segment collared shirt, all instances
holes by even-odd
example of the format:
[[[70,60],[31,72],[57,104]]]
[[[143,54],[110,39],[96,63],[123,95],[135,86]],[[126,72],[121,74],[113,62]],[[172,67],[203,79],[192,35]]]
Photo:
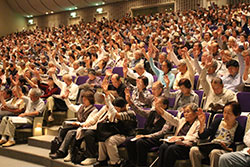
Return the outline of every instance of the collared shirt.
[[[143,74],[141,75],[142,76],[144,76],[148,78],[148,84],[147,89],[153,88],[152,87],[154,81],[154,79],[152,75],[152,74],[149,73],[145,70]],[[140,75],[136,73],[131,69],[128,69],[128,71],[127,75],[132,78],[135,79],[137,79],[139,76],[140,78]]]
[[[239,91],[237,90],[237,86],[241,84],[241,77],[239,72],[238,74],[234,76],[230,75],[225,76],[222,78],[224,86],[226,89],[229,89],[235,92]]]
[[[61,90],[60,96],[57,98],[59,98],[64,95],[67,89],[68,89],[70,93],[69,94],[69,99],[71,100],[75,100],[77,96],[78,90],[78,85],[77,85],[74,83],[72,82],[68,87],[66,83],[59,80],[57,78],[54,73],[52,76],[53,80],[55,83]]]

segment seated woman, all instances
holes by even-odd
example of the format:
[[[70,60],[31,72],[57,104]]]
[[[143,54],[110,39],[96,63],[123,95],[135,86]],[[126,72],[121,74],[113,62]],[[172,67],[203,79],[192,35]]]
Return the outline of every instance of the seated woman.
[[[18,115],[19,116],[6,117],[8,116],[3,117],[3,118],[0,125],[0,133],[2,136],[0,143],[2,146],[7,147],[11,146],[15,144],[14,136],[15,134],[15,130],[17,126],[25,124],[32,124],[33,120],[34,117],[39,115],[40,114],[44,111],[45,105],[43,101],[40,97],[41,95],[41,91],[37,88],[33,88],[30,90],[29,97],[23,96],[23,95],[19,86],[16,86],[19,98],[23,99],[27,106],[25,112]],[[8,142],[7,140],[7,136],[9,137]]]
[[[147,88],[148,82],[148,78],[144,76],[141,76],[136,79],[136,87],[131,84],[130,83],[130,87],[132,90],[132,94],[131,99],[134,103],[135,104],[139,107],[147,108],[151,107],[151,99],[153,95],[151,93]]]
[[[24,111],[25,111],[25,104],[23,100],[23,99],[18,98],[17,93],[16,87],[13,87],[12,90],[13,97],[9,100],[7,102],[4,98],[4,96],[2,92],[0,92],[1,109],[0,110],[0,119],[4,116],[18,115],[19,114]]]
[[[132,110],[136,113],[144,117],[147,119],[144,127],[139,134],[138,134],[134,137],[128,137],[126,140],[125,145],[128,153],[129,161],[124,165],[132,167],[136,165],[141,166],[147,166],[147,154],[149,150],[153,147],[161,146],[162,142],[158,139],[165,137],[163,136],[168,132],[171,127],[166,122],[157,112],[153,106],[151,110],[147,110],[140,108],[131,101],[130,95],[128,91],[126,91],[126,99]],[[155,106],[161,106],[165,111],[168,107],[168,102],[167,98],[163,97],[157,97],[155,101]]]
[[[72,104],[68,98],[69,92],[69,91],[67,91],[68,93],[64,96],[66,105],[67,105],[69,109],[75,112],[77,112],[77,121],[66,121],[64,122],[62,127],[59,131],[59,136],[58,134],[59,142],[61,143],[59,148],[56,153],[52,154],[50,154],[50,157],[54,159],[59,158],[63,158],[67,156],[68,152],[69,146],[75,137],[76,133],[77,130],[80,125],[87,120],[92,118],[93,116],[97,114],[98,110],[96,109],[94,105],[95,101],[94,100],[94,96],[93,92],[89,91],[84,92],[82,95],[82,104],[80,105],[76,105]]]
[[[186,78],[182,78],[178,83],[179,90],[178,90],[174,92],[170,92],[168,85],[169,85],[169,80],[167,76],[164,77],[164,78],[167,85],[166,88],[168,88],[164,90],[164,93],[166,97],[175,98],[175,101],[173,109],[175,110],[179,110],[185,106],[185,105],[190,103],[194,103],[198,105],[199,105],[199,98],[197,94],[191,89],[192,86],[190,80]]]
[[[218,165],[219,157],[224,153],[231,151],[235,151],[236,147],[234,142],[242,142],[244,133],[243,129],[240,125],[236,119],[241,113],[241,111],[239,103],[234,102],[230,102],[225,105],[223,114],[223,118],[219,118],[214,120],[211,124],[207,130],[205,127],[205,115],[204,113],[200,115],[199,116],[199,120],[200,124],[199,131],[198,135],[201,140],[208,139],[208,137],[211,143],[219,144],[219,146],[216,146],[214,149],[210,148],[205,151],[203,148],[201,153],[201,148],[200,148],[196,146],[191,148],[189,156],[193,167],[202,167],[202,162],[201,164],[202,159],[207,158],[209,157],[210,161],[210,166],[213,167],[217,167]]]
[[[161,115],[169,124],[174,126],[176,127],[176,131],[174,136],[169,139],[168,142],[161,145],[159,150],[159,154],[158,167],[174,167],[176,160],[189,159],[189,152],[198,135],[198,132],[200,124],[197,118],[197,115],[202,111],[200,108],[198,114],[197,111],[198,107],[195,103],[190,103],[184,107],[184,117],[182,118],[175,117],[169,113],[164,110],[161,106],[156,106],[156,111],[161,114]]]

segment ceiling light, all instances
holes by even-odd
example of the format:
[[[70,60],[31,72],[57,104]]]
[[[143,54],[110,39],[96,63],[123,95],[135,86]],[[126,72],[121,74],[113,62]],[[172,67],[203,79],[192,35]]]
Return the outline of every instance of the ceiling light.
[[[53,14],[55,12],[51,11],[50,13]]]
[[[50,13],[48,12],[44,13],[47,15]]]

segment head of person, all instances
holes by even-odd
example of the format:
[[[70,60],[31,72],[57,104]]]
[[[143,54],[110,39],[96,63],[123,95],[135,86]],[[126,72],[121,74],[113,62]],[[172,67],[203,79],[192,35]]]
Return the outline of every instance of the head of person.
[[[140,59],[143,55],[141,51],[137,50],[134,54],[134,56],[135,60],[136,60]]]
[[[96,73],[94,69],[89,69],[88,72],[88,76],[91,81],[95,79],[96,77]]]
[[[161,106],[163,109],[167,110],[169,105],[169,101],[168,98],[167,98],[163,96],[159,96],[161,97],[157,97],[156,104],[154,105]]]
[[[207,74],[214,74],[217,68],[218,64],[216,61],[213,61],[211,66],[207,69]]]
[[[208,32],[207,31],[204,35],[204,40],[207,42],[209,42],[211,38],[211,34]]]
[[[178,67],[179,72],[182,74],[183,74],[187,71],[187,67],[186,62],[182,59],[179,64]]]
[[[192,123],[194,122],[197,117],[197,113],[198,105],[194,103],[191,103],[187,104],[187,105],[183,107],[184,112],[182,113],[184,113],[184,117],[187,122]]]
[[[163,74],[167,74],[170,70],[171,72],[172,67],[172,63],[170,61],[166,60],[164,62],[163,60],[162,67],[162,71],[165,73]]]
[[[167,54],[165,52],[161,52],[159,55],[158,60],[161,65],[167,58]]]
[[[36,102],[38,99],[39,101],[39,99],[42,94],[41,90],[38,88],[32,88],[30,91],[30,92],[29,96],[32,102]]]
[[[136,64],[136,65],[134,69],[139,76],[140,76],[145,72],[144,65],[143,63],[140,63]]]
[[[213,90],[216,95],[220,95],[223,91],[223,87],[224,87],[222,79],[218,77],[216,77],[212,79],[211,84]]]
[[[65,74],[63,77],[63,81],[65,82],[67,86],[70,86],[73,80],[71,75],[69,74]]]
[[[52,88],[56,86],[54,82],[52,77],[49,77],[48,80],[48,85],[51,89]]]
[[[4,99],[8,99],[12,97],[12,90],[10,89],[5,89],[3,92]]]
[[[226,104],[225,105],[223,111],[223,113],[224,121],[229,124],[230,124],[234,123],[237,117],[241,115],[241,108],[239,103],[237,102],[230,102]]]
[[[238,74],[239,70],[239,65],[238,61],[234,60],[231,60],[227,62],[226,65],[228,71],[230,75],[234,76]]]
[[[136,81],[136,85],[139,90],[143,90],[146,89],[147,85],[148,87],[148,78],[144,76],[139,76],[141,77],[138,77]]]
[[[186,78],[182,78],[178,83],[178,85],[181,91],[184,95],[190,95],[192,85],[191,84],[190,80]]]
[[[162,83],[159,81],[157,81],[153,83],[152,90],[152,94],[156,97],[160,96],[161,95],[163,91],[163,87],[164,87]]]
[[[73,65],[74,70],[77,70],[78,69],[80,65],[79,61],[75,61],[74,60]]]
[[[88,90],[89,91],[84,91],[82,95],[82,101],[83,105],[87,107],[88,106],[96,104],[95,103],[94,93],[92,91]]]
[[[202,47],[201,43],[199,42],[195,42],[193,46],[193,50],[197,50],[201,51]]]
[[[122,83],[121,78],[118,74],[113,74],[111,78],[112,85],[116,88],[118,88],[121,84]]]
[[[112,103],[117,111],[120,112],[122,112],[126,110],[126,103],[125,99],[121,97],[118,97],[114,99]]]

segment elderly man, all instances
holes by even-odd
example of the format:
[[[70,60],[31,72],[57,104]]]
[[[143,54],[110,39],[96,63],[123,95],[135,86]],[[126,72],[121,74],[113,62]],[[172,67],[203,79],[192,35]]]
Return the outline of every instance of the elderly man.
[[[74,84],[72,80],[72,76],[68,74],[65,74],[63,77],[64,82],[58,80],[55,74],[55,70],[50,70],[49,73],[52,77],[54,82],[61,90],[61,91],[60,95],[55,95],[48,98],[47,100],[48,114],[49,114],[48,121],[53,121],[54,119],[52,114],[54,109],[65,111],[68,109],[67,105],[66,105],[64,100],[62,98],[65,94],[68,89],[69,91],[69,100],[76,100],[77,95],[78,91],[78,85]]]
[[[17,86],[17,88],[18,96],[24,100],[27,105],[25,112],[18,115],[19,116],[7,117],[8,116],[4,117],[3,118],[0,125],[0,133],[2,136],[0,143],[3,147],[7,147],[11,146],[15,144],[14,136],[16,127],[23,124],[32,124],[33,120],[34,117],[37,116],[43,112],[45,106],[43,101],[44,100],[40,99],[41,93],[40,89],[36,88],[32,88],[30,91],[29,97],[23,96],[23,95],[19,86]],[[7,142],[7,137],[9,137],[8,140]]]
[[[204,105],[204,109],[208,110],[217,111],[222,108],[223,105],[229,102],[236,101],[237,101],[237,99],[236,94],[232,91],[225,88],[224,87],[223,82],[221,78],[216,77],[212,79],[211,84],[209,84],[207,79],[206,77],[207,73],[207,69],[209,69],[212,64],[212,60],[206,62],[205,67],[201,72],[200,77],[200,82],[203,88],[205,94],[207,95],[206,102]]]
[[[125,61],[123,68],[124,73],[126,76],[126,74],[133,79],[138,79],[136,78],[144,76],[147,77],[148,81],[148,84],[147,89],[153,88],[152,87],[154,80],[152,74],[148,73],[144,68],[144,64],[142,63],[140,63],[136,64],[135,68],[133,69],[137,72],[136,73],[131,69],[126,67],[127,62]]]

